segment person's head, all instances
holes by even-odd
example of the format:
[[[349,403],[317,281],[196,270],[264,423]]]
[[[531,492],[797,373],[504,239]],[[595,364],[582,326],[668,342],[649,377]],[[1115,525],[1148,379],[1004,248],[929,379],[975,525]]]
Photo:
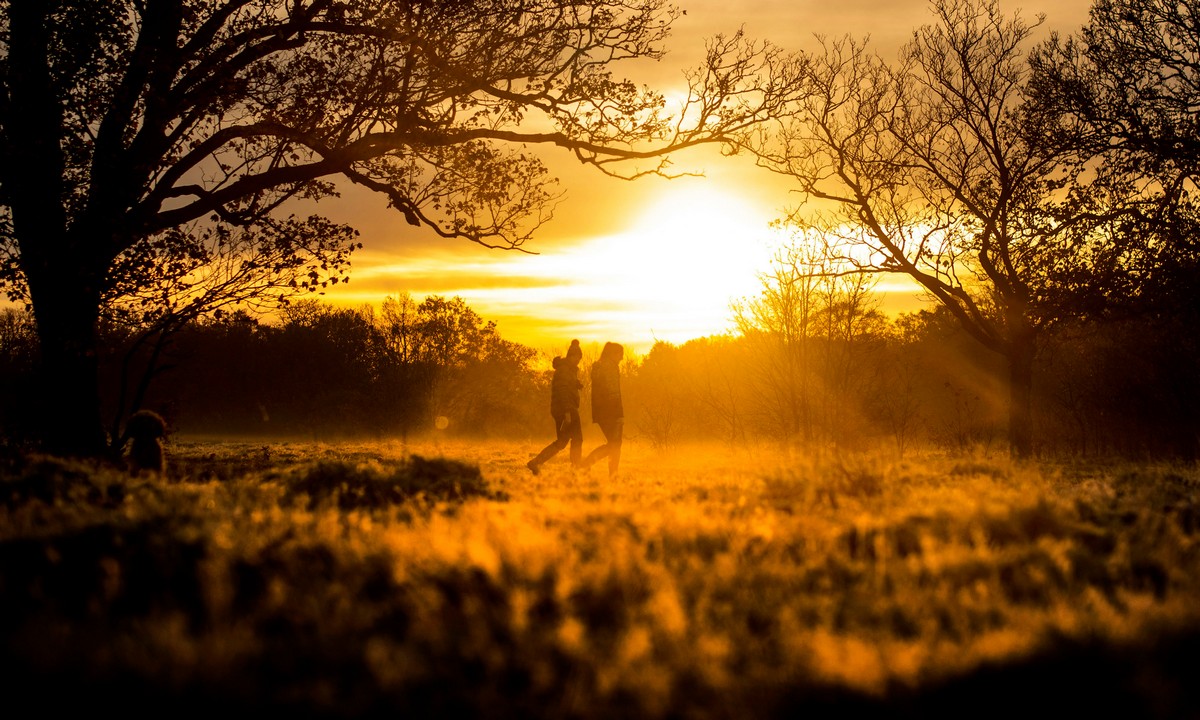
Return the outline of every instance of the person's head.
[[[582,358],[582,351],[578,339],[573,339],[566,353],[565,357],[567,361],[574,364],[578,364]]]
[[[623,357],[623,345],[613,342],[606,342],[600,354],[600,360],[606,362],[619,363]]]

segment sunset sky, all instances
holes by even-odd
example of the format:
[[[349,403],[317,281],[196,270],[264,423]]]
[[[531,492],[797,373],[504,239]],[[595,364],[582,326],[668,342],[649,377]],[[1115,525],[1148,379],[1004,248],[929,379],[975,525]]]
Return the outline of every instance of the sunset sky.
[[[359,228],[365,247],[355,254],[350,282],[325,296],[338,305],[378,304],[387,296],[408,292],[418,301],[427,295],[460,296],[485,319],[497,321],[502,336],[557,355],[573,337],[587,344],[618,340],[635,352],[645,352],[656,339],[678,342],[728,329],[730,300],[756,293],[758,272],[766,268],[779,236],[767,226],[792,202],[786,180],[754,168],[747,158],[723,158],[712,150],[676,157],[676,169],[703,172],[705,177],[645,178],[625,183],[580,166],[567,153],[548,151],[543,157],[567,193],[551,220],[524,247],[531,254],[487,249],[462,240],[446,240],[408,225],[377,196],[349,188],[340,200],[325,201],[322,212]],[[688,13],[675,24],[665,60],[619,73],[668,92],[682,86],[682,71],[700,64],[704,38],[745,28],[746,34],[792,49],[811,48],[813,36],[870,35],[872,45],[889,58],[916,28],[933,20],[926,0],[842,0],[832,3],[810,0],[683,0],[677,4]],[[1018,11],[1029,21],[1044,12],[1047,20],[1034,37],[1041,39],[1052,30],[1070,34],[1086,21],[1089,0],[1002,2],[1005,15]],[[916,289],[892,278],[881,284],[885,310],[913,309],[921,303]]]

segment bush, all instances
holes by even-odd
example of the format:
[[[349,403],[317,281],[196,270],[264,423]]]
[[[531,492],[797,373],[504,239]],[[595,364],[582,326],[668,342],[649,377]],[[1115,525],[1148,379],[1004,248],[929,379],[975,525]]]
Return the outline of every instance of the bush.
[[[428,459],[414,454],[391,468],[377,462],[357,463],[344,460],[325,460],[293,470],[281,478],[287,486],[288,497],[293,500],[306,498],[309,509],[330,504],[341,510],[385,507],[416,500],[461,502],[473,497],[488,499],[504,499],[501,495],[490,490],[478,466],[443,458]]]

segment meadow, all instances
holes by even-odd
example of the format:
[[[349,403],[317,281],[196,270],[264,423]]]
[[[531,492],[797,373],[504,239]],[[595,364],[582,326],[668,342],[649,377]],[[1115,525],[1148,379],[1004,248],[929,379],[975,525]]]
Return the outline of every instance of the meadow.
[[[616,481],[599,468],[575,475],[560,458],[532,477],[523,464],[539,447],[520,443],[254,443],[175,438],[167,477],[132,477],[116,470],[42,457],[7,457],[0,484],[0,685],[7,704],[48,711],[108,709],[130,716],[211,717],[218,712],[270,712],[286,717],[690,718],[1027,716],[1200,718],[1200,471],[1193,465],[1064,460],[1018,463],[996,453],[786,453],[685,446],[662,452],[630,442]]]

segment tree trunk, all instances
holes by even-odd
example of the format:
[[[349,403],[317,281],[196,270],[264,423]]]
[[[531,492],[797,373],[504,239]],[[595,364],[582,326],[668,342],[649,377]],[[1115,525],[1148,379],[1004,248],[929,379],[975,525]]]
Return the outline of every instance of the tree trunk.
[[[107,264],[88,252],[87,238],[68,234],[63,143],[63,102],[50,67],[52,41],[48,15],[54,5],[40,0],[15,0],[10,7],[8,102],[21,111],[11,113],[4,152],[7,199],[11,208],[13,226],[37,324],[40,349],[37,406],[26,409],[36,424],[44,450],[59,454],[98,456],[105,446],[99,408],[97,348],[97,323],[100,301],[100,282]]]
[[[1032,426],[1033,418],[1032,405],[1033,369],[1036,346],[1035,341],[1035,334],[1030,328],[1024,327],[1014,331],[1008,356],[1010,377],[1009,419],[1008,438],[1012,456],[1022,460],[1032,456],[1033,436]]]
[[[107,446],[100,409],[97,345],[97,327],[100,299],[97,282],[65,275],[35,279],[30,276],[30,286],[40,342],[40,362],[38,376],[41,403],[35,414],[45,451],[61,455],[98,457],[104,454]]]

